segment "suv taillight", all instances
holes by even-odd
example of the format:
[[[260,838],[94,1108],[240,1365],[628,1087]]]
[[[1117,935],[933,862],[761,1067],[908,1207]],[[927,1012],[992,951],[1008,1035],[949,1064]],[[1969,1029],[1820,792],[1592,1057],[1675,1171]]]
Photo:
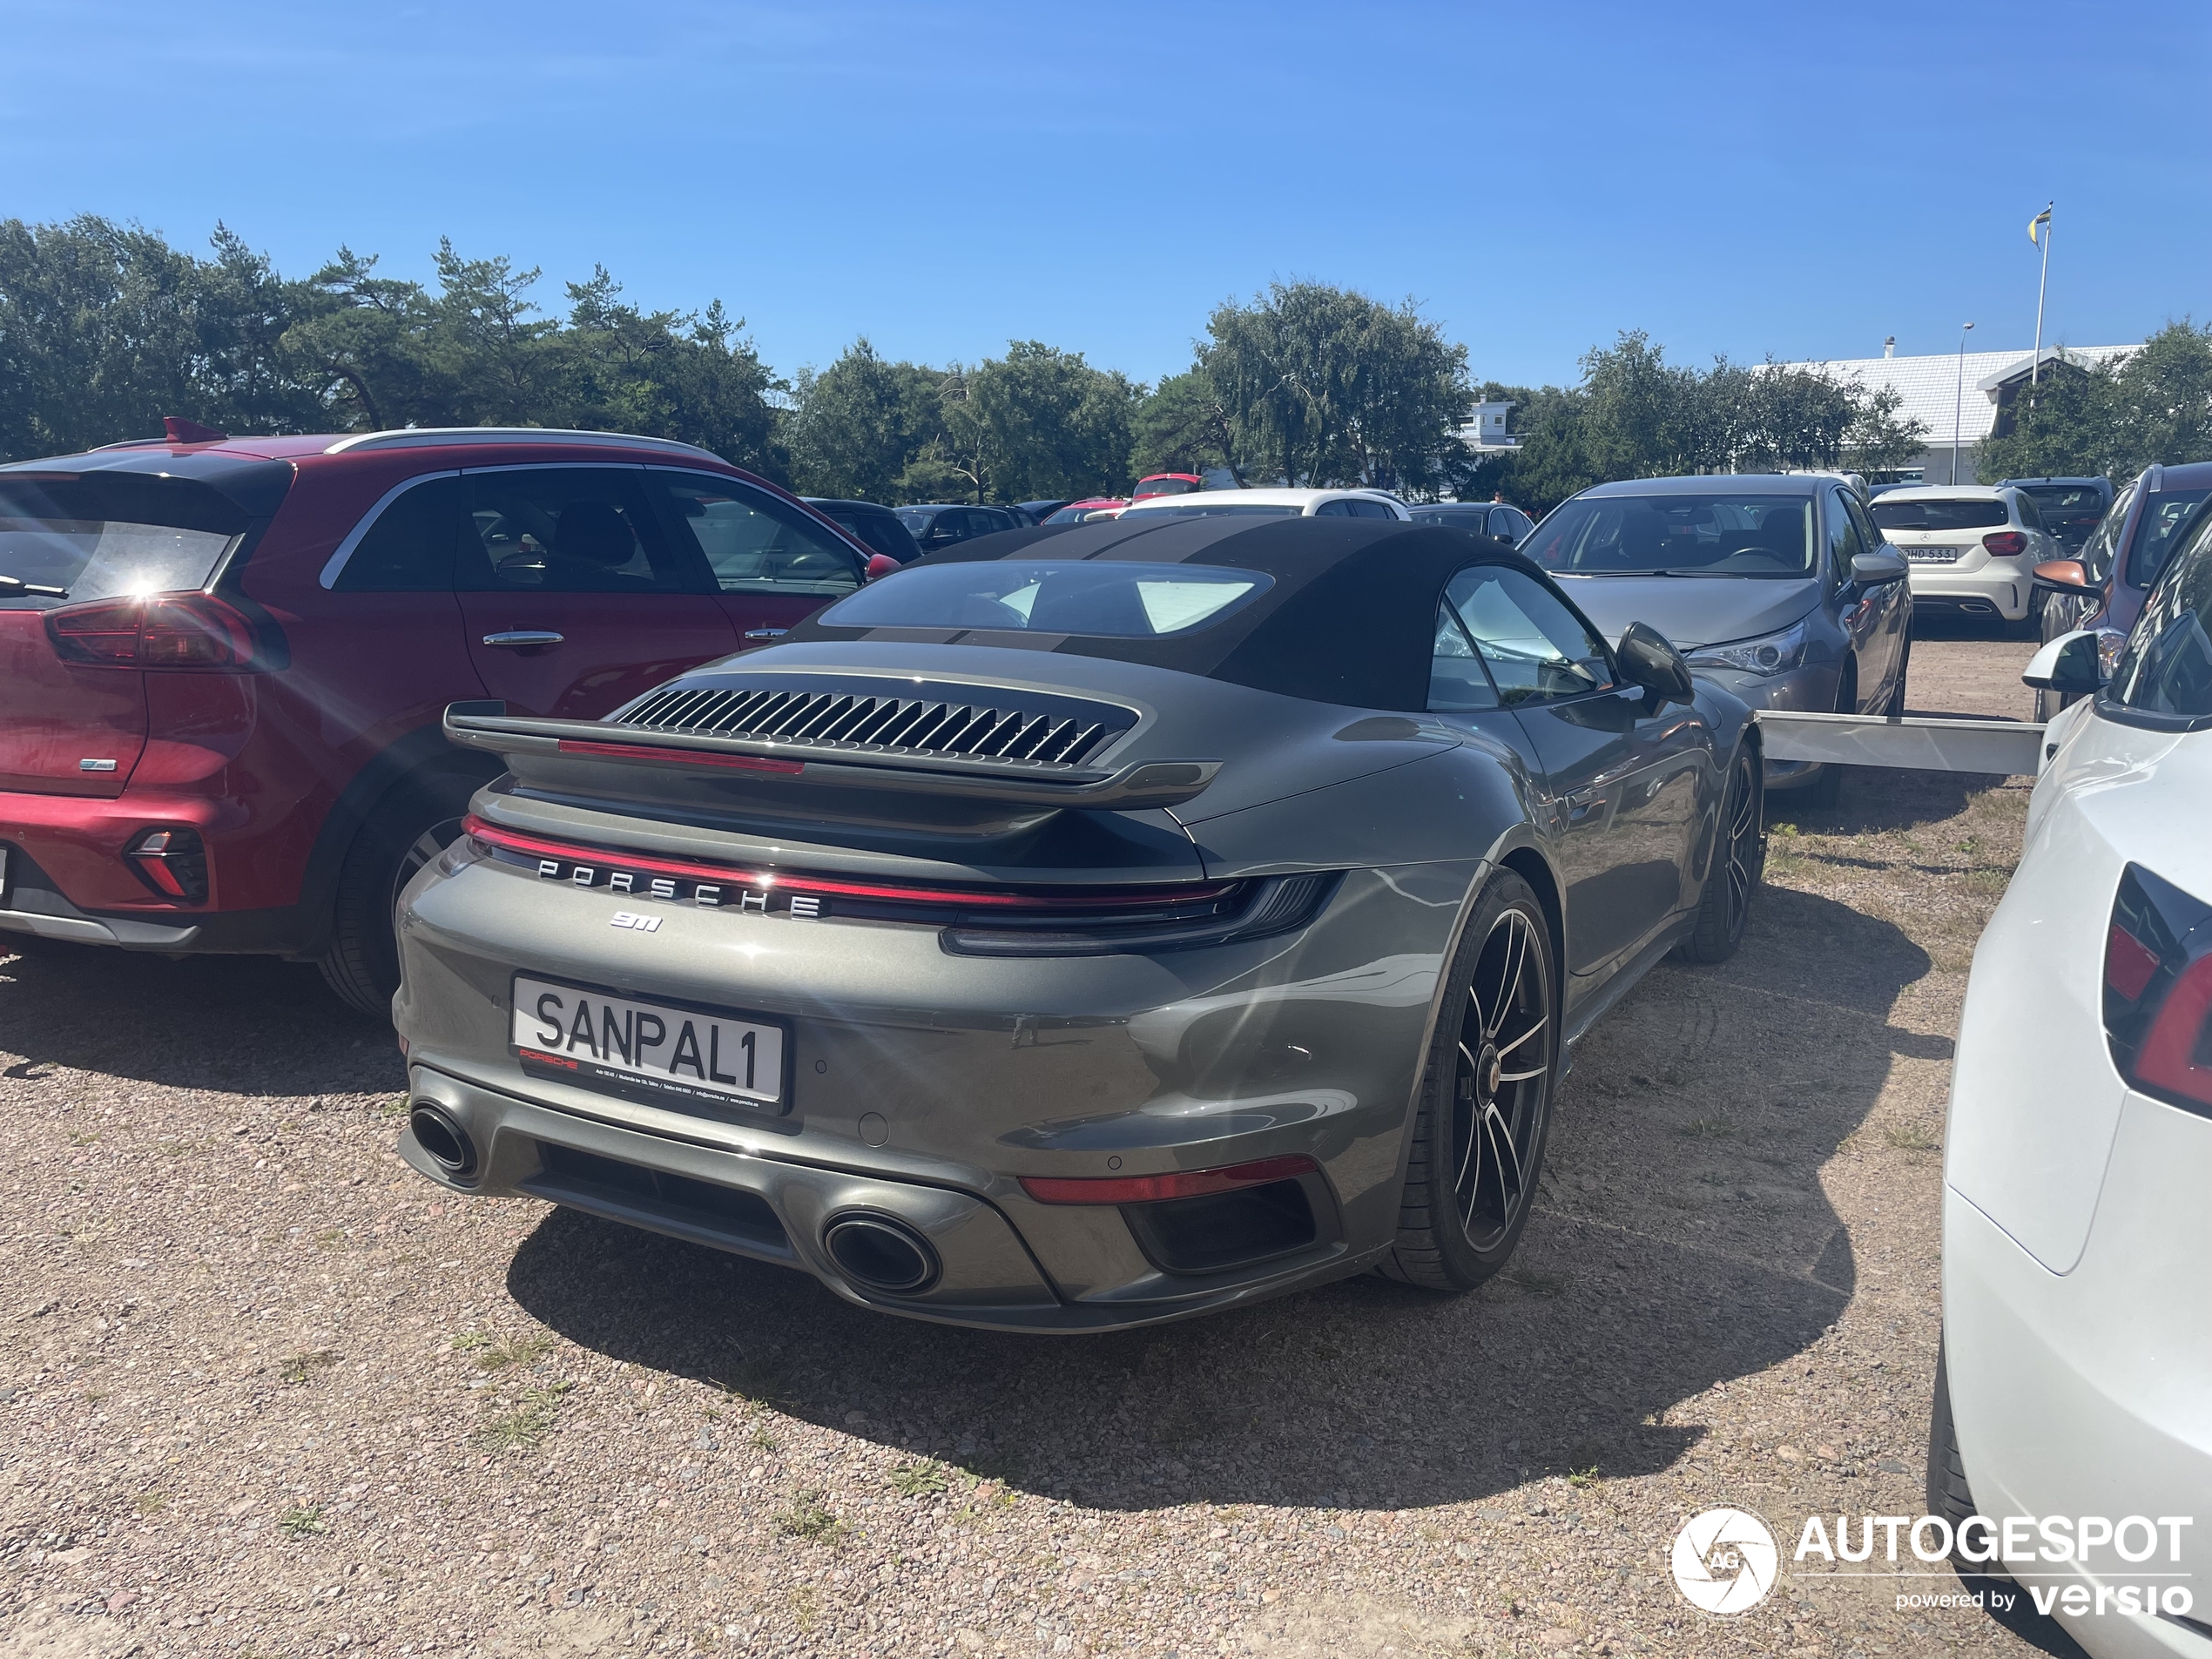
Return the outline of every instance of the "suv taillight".
[[[2027,550],[2027,538],[2024,532],[2010,529],[1989,533],[1982,538],[1984,547],[1994,556],[2006,557],[2018,556]]]
[[[46,611],[44,624],[55,651],[64,661],[98,666],[251,671],[262,666],[253,624],[234,607],[214,597],[198,593],[149,596],[94,601]]]
[[[2114,1062],[2131,1086],[2167,1103],[2212,1116],[2212,907],[2140,867],[2130,864],[2123,873],[2107,934],[2103,995],[2103,1019]]]

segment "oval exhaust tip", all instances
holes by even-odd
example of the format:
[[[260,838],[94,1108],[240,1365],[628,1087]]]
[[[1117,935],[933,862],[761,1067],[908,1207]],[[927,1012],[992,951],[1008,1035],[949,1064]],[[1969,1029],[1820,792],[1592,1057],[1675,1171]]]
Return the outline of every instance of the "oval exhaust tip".
[[[941,1270],[935,1252],[925,1238],[906,1224],[878,1214],[849,1214],[834,1218],[823,1232],[824,1248],[848,1278],[868,1288],[887,1293],[910,1295],[921,1293],[935,1283]]]
[[[409,1127],[418,1144],[447,1174],[462,1179],[475,1173],[477,1152],[470,1137],[455,1118],[442,1107],[428,1101],[417,1101],[409,1111]]]

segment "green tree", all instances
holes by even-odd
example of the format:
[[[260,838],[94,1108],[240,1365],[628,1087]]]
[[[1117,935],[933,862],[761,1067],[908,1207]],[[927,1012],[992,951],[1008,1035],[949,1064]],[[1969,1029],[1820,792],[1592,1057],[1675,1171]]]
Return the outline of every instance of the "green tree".
[[[1035,341],[1011,341],[1004,358],[986,361],[966,375],[965,396],[946,405],[948,421],[965,449],[978,455],[977,482],[997,499],[1076,498],[1127,489],[1136,388],[1119,373],[1092,368],[1079,353],[1062,352]]]
[[[1353,291],[1323,284],[1277,282],[1247,306],[1224,301],[1211,316],[1199,363],[1223,410],[1233,443],[1261,472],[1272,471],[1291,483],[1354,482],[1428,493],[1464,458],[1454,435],[1470,405],[1464,347],[1449,343],[1410,301],[1392,308]]]
[[[1139,401],[1132,418],[1134,445],[1129,471],[1137,478],[1164,470],[1197,473],[1224,466],[1232,470],[1240,485],[1247,482],[1238,431],[1211,378],[1204,368],[1196,367],[1179,374],[1164,378]]]
[[[2008,430],[1978,445],[1975,465],[1983,477],[2069,475],[2128,476],[2154,463],[2171,464],[2212,459],[2212,326],[2201,330],[2186,320],[2166,324],[2134,352],[2087,369],[2062,361],[2052,367],[2032,395],[2022,391],[2009,408]]]
[[[824,371],[802,371],[797,378],[786,429],[797,485],[806,494],[889,502],[932,497],[914,496],[907,474],[927,447],[941,437],[943,420],[939,395],[944,374],[916,364],[885,360],[863,335]]]

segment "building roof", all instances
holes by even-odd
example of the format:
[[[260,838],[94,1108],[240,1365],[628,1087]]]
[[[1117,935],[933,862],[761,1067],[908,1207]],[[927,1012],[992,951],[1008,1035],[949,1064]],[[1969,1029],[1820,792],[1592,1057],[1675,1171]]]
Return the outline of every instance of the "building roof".
[[[1956,353],[1791,363],[1777,367],[1827,372],[1839,380],[1854,381],[1870,389],[1893,387],[1902,398],[1898,418],[1923,421],[1929,445],[1973,444],[1990,435],[1998,416],[2000,388],[2029,374],[2033,354],[2012,351],[1966,352],[1963,359],[1964,397],[1959,397],[1960,355]],[[2060,360],[2085,368],[2141,348],[2136,346],[2046,347],[2040,355],[2046,366]]]

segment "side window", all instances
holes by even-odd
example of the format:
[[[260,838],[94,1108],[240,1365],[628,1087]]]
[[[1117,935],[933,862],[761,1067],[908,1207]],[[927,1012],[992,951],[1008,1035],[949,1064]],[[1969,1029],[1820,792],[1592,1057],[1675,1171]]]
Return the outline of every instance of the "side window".
[[[1843,497],[1863,550],[1880,550],[1885,544],[1885,539],[1873,523],[1864,502],[1854,494],[1847,494]]]
[[[1350,503],[1356,516],[1396,522],[1397,515],[1386,503],[1376,501],[1358,500]]]
[[[450,591],[454,587],[456,554],[462,549],[464,537],[474,542],[468,518],[469,485],[460,475],[448,475],[417,482],[386,503],[351,552],[333,586],[336,590],[399,592]]]
[[[2212,716],[2212,519],[2207,519],[2163,573],[2148,597],[2104,695],[2113,703],[2151,713],[2193,720]]]
[[[974,535],[994,534],[1020,527],[1021,523],[1013,513],[994,509],[971,510],[971,518],[974,523]]]
[[[1831,588],[1838,587],[1850,581],[1852,558],[1862,550],[1857,529],[1846,506],[1843,492],[1831,490],[1825,502],[1826,529],[1831,564],[1828,579]]]
[[[1338,499],[1323,502],[1314,509],[1312,516],[1355,516],[1354,503],[1347,499]]]
[[[860,573],[856,555],[798,509],[737,482],[701,475],[657,472],[654,475],[723,591],[834,595],[851,592],[860,585]]]
[[[2117,536],[2135,495],[2136,484],[2132,482],[2121,489],[2114,501],[2084,543],[2080,557],[2092,584],[2101,584],[2110,577]]]
[[[1526,514],[1515,509],[1508,509],[1509,520],[1513,525],[1516,543],[1530,535],[1535,528],[1535,521]]]
[[[1577,614],[1547,586],[1521,570],[1500,566],[1476,566],[1459,573],[1447,588],[1447,598],[1489,670],[1501,699],[1505,705],[1576,697],[1613,685],[1610,661],[1603,644]]]
[[[2047,531],[2047,528],[2041,517],[2040,510],[2033,499],[2024,492],[2017,492],[2013,499],[2016,501],[2020,521],[2024,527],[2040,531]]]
[[[1499,707],[1499,699],[1489,677],[1449,602],[1440,602],[1437,614],[1427,706],[1433,711],[1450,712],[1478,711]]]
[[[645,498],[639,468],[546,467],[496,469],[469,474],[475,536],[466,538],[457,575],[459,586],[475,590],[607,593],[701,590],[704,575],[667,545]]]

